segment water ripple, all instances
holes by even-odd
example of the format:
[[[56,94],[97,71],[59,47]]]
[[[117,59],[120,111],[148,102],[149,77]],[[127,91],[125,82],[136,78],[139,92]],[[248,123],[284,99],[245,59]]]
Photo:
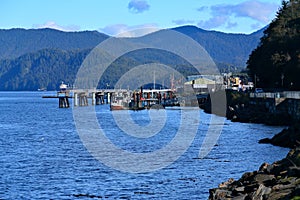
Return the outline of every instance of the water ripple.
[[[199,117],[201,121],[196,137],[188,151],[172,164],[161,170],[144,174],[133,174],[123,173],[107,167],[92,157],[85,149],[76,131],[72,116],[72,109],[58,109],[58,103],[56,99],[42,99],[40,93],[34,92],[20,92],[10,93],[0,92],[0,135],[0,199],[109,199],[208,199],[208,190],[231,177],[238,178],[246,171],[257,170],[262,162],[272,162],[285,156],[288,150],[270,145],[256,143],[259,138],[270,137],[282,128],[253,124],[233,123],[227,120],[220,138],[211,152],[203,159],[197,159],[199,149],[209,125],[210,115],[201,112]],[[166,145],[173,137],[178,126],[176,118],[179,110],[166,110],[167,114],[174,120],[169,120],[163,131],[150,138],[142,139],[126,135],[117,127],[111,125],[111,115],[107,105],[96,108],[98,118],[103,120],[101,125],[106,127],[107,135],[118,146],[133,152],[150,152]],[[145,112],[134,112],[136,119],[141,115],[143,119],[142,124],[147,126],[148,120]]]

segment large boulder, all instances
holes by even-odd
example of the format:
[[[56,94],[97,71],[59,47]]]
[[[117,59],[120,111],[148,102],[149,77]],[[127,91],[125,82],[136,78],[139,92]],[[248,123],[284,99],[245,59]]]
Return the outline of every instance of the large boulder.
[[[299,122],[295,124],[286,129],[282,130],[280,133],[276,134],[273,138],[269,139],[270,138],[265,138],[259,141],[259,143],[269,143],[278,146],[292,148],[299,146],[300,146],[300,124]]]

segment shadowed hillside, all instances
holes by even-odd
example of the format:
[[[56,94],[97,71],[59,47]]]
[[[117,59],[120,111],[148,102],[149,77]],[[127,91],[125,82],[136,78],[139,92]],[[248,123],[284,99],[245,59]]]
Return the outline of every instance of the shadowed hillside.
[[[96,31],[72,32],[66,32],[50,29],[12,29],[8,30],[0,30],[0,90],[35,90],[42,87],[52,90],[56,89],[58,85],[62,80],[70,84],[74,83],[76,73],[85,58],[92,49],[100,43],[110,37]],[[193,26],[185,26],[172,29],[187,35],[196,41],[205,48],[215,62],[221,72],[232,71],[239,71],[245,69],[247,59],[251,51],[256,48],[263,33],[263,29],[250,35],[240,34],[229,34],[213,31],[206,31]],[[112,86],[120,76],[132,68],[141,64],[152,63],[160,63],[174,67],[184,75],[191,75],[197,71],[190,69],[189,64],[170,52],[162,52],[158,50],[144,49],[127,55],[113,63],[111,67],[104,76],[104,80],[100,80],[99,88],[108,83]],[[136,39],[141,40],[149,38],[159,40],[159,33],[156,32]]]

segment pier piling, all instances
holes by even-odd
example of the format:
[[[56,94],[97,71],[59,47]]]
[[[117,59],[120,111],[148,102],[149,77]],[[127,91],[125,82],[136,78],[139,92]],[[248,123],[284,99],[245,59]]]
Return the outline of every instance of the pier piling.
[[[74,105],[75,107],[78,106],[78,93],[76,92],[74,92]]]
[[[96,105],[99,105],[104,104],[104,93],[98,92],[95,94]]]
[[[59,91],[57,94],[57,95],[59,99],[59,108],[68,108],[70,107],[69,98],[69,92],[67,91]]]
[[[88,101],[87,94],[84,92],[80,93],[79,94],[79,106],[88,106]]]
[[[71,103],[69,99],[73,99],[73,105],[74,107],[83,106],[88,106],[89,104],[89,99],[93,99],[90,101],[91,105],[95,105],[110,104],[111,100],[111,98],[116,91],[115,89],[101,89],[97,90],[93,89],[90,90],[86,89],[78,89],[70,90],[64,89],[59,91],[58,91],[56,95],[44,96],[41,97],[44,98],[54,98],[59,99],[59,108],[69,108]]]
[[[95,105],[96,97],[96,93],[94,92],[92,92],[92,105]]]

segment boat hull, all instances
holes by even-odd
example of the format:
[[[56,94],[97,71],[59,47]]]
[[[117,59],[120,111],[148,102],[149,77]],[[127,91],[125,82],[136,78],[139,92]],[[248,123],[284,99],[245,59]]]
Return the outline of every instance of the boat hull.
[[[127,110],[130,108],[119,105],[111,105],[110,108],[110,110],[114,111],[115,110]]]

